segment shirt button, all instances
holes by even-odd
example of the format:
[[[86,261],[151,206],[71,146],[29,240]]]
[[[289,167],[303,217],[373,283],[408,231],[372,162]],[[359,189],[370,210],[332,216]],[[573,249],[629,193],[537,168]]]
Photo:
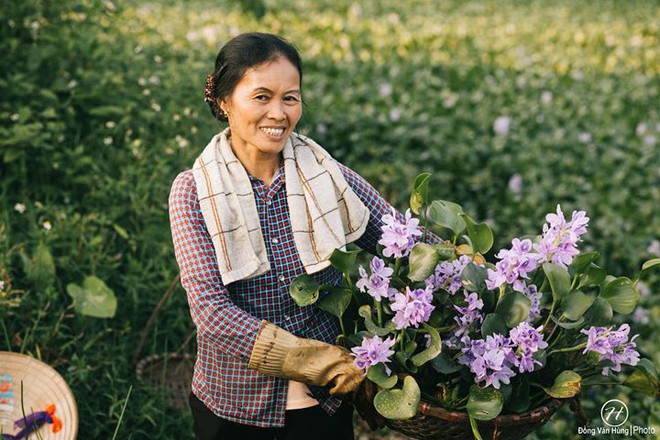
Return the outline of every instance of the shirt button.
[[[280,241],[276,238],[272,238],[271,242],[274,244],[278,244],[279,242]]]
[[[287,321],[291,321],[289,320],[291,319],[289,315],[284,315],[284,319]]]
[[[272,200],[270,199],[269,198],[266,202],[266,204],[270,206],[272,204]]]
[[[285,281],[285,277],[284,275],[280,275],[278,278],[280,282],[284,282]]]

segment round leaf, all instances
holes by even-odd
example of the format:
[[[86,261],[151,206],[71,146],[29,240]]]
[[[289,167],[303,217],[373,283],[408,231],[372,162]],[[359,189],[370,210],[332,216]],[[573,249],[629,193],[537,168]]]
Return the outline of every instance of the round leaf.
[[[531,302],[530,299],[520,292],[515,291],[507,293],[501,297],[497,304],[495,312],[503,317],[508,328],[513,328],[528,317],[531,306]]]
[[[377,326],[373,321],[372,313],[370,305],[364,305],[359,308],[358,313],[365,321],[365,327],[369,333],[373,335],[384,336],[390,333],[388,329]]]
[[[554,263],[543,263],[543,269],[549,281],[554,299],[561,299],[569,293],[571,285],[570,275],[567,269]]]
[[[609,302],[602,298],[596,297],[591,307],[587,311],[584,316],[586,321],[589,325],[600,326],[605,326],[609,324],[612,320],[613,316],[613,311],[612,307]]]
[[[489,226],[484,223],[475,223],[473,219],[466,214],[461,214],[466,224],[467,232],[475,252],[485,253],[489,251],[494,242],[494,239],[492,231]]]
[[[441,338],[437,330],[427,324],[423,324],[422,329],[419,331],[422,333],[426,333],[430,335],[430,341],[429,345],[426,349],[415,355],[411,358],[413,362],[416,366],[420,366],[433,359],[438,356],[441,352],[442,342]]]
[[[388,375],[385,368],[385,364],[379,363],[371,366],[367,371],[367,378],[379,386],[384,389],[389,389],[395,386],[399,378],[395,375]]]
[[[338,287],[333,287],[328,295],[323,298],[318,304],[318,308],[327,312],[341,319],[344,313],[350,304],[352,293],[349,289]]]
[[[466,406],[466,409],[469,415],[475,419],[484,421],[493,419],[499,415],[503,406],[503,398],[501,393],[492,387],[482,388],[477,385],[472,385],[469,392],[468,402]]]
[[[456,236],[466,228],[466,224],[461,215],[463,212],[461,206],[451,202],[439,200],[434,200],[430,205],[428,211],[428,218],[435,223],[452,231]]]
[[[581,389],[581,376],[572,370],[567,370],[562,372],[556,377],[553,385],[549,388],[544,388],[547,393],[552,397],[561,399],[573,397],[579,393]]]
[[[117,300],[114,293],[102,280],[95,276],[89,276],[84,279],[82,286],[71,284],[67,285],[67,292],[73,299],[76,312],[82,315],[100,318],[111,318],[115,316],[117,305]]]
[[[594,301],[594,297],[589,296],[578,290],[574,290],[569,293],[562,301],[560,305],[560,309],[567,318],[572,321],[578,321],[584,314],[592,305]]]
[[[341,271],[344,275],[350,275],[354,269],[356,261],[357,256],[362,250],[348,251],[343,251],[336,248],[331,255],[329,259],[332,265]]]
[[[410,376],[405,376],[402,389],[390,389],[382,390],[375,396],[373,404],[377,411],[384,417],[391,420],[403,420],[412,418],[417,412],[421,396],[421,393],[418,385],[414,378]]]
[[[595,251],[591,252],[582,253],[574,257],[571,266],[576,274],[582,274],[587,270],[591,263],[595,261],[599,257],[599,253]]]
[[[290,294],[292,298],[297,305],[303,307],[316,303],[318,299],[320,290],[322,286],[311,276],[307,274],[302,274],[293,279],[290,285]]]
[[[484,339],[489,335],[495,334],[495,333],[499,334],[504,335],[508,334],[508,329],[504,317],[500,315],[495,313],[487,314],[481,328],[481,334]]]
[[[417,243],[412,249],[409,258],[409,271],[408,278],[413,281],[422,281],[424,280],[434,273],[436,267],[440,259],[437,251],[432,245],[424,243]]]
[[[609,302],[615,312],[623,314],[629,314],[634,310],[640,297],[640,293],[635,287],[632,281],[625,277],[619,277],[605,285],[600,296]]]
[[[461,274],[461,282],[464,288],[472,292],[479,291],[483,291],[487,288],[485,282],[488,277],[487,269],[471,262],[466,265]]]

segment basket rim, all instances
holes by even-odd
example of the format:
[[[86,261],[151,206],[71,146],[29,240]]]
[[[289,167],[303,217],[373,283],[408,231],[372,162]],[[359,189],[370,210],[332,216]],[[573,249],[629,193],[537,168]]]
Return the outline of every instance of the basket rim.
[[[545,404],[529,410],[520,414],[512,414],[500,415],[491,420],[485,421],[477,421],[480,423],[493,423],[511,425],[516,425],[539,421],[548,418],[561,407],[565,404],[565,399],[553,399]],[[464,412],[449,410],[432,404],[426,401],[421,401],[417,412],[425,416],[447,421],[469,421],[468,414]]]
[[[174,352],[170,352],[168,353],[159,353],[147,356],[141,359],[136,366],[135,370],[137,378],[140,380],[143,379],[145,369],[150,365],[163,360],[172,361],[178,361],[182,360],[186,361],[190,361],[194,360],[195,356],[191,354],[186,352],[182,353]]]

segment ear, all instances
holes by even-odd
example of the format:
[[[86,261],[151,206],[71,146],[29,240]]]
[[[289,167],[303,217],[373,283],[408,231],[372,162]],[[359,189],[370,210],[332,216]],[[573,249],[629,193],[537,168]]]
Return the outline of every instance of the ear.
[[[225,112],[228,113],[228,109],[229,107],[227,98],[216,98],[216,102],[219,108]]]

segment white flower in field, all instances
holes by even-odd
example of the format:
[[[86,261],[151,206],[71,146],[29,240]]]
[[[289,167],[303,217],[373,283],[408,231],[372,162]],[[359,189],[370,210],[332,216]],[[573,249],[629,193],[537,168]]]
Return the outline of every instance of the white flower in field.
[[[44,229],[49,230],[53,229],[52,228],[52,225],[50,221],[46,220],[47,221],[44,221],[42,225]]]
[[[15,122],[16,121],[18,121],[20,117],[18,113],[15,113],[11,115],[10,119]]]
[[[571,76],[574,80],[579,81],[583,79],[584,77],[584,73],[578,70],[577,70],[572,72],[571,71]]]
[[[636,127],[636,135],[641,137],[644,133],[645,134],[648,129],[648,127],[646,123],[639,123]]]
[[[493,129],[496,135],[504,135],[508,134],[510,126],[511,118],[508,116],[500,116],[494,121],[493,125]]]
[[[184,138],[180,135],[176,135],[175,139],[178,144],[179,148],[185,148],[189,146],[190,142],[186,139]]]
[[[0,280],[0,291],[3,291],[5,287],[5,282],[2,280]]]
[[[191,130],[192,135],[193,134],[197,133],[198,129],[198,127],[196,126],[192,126],[190,132]]]
[[[174,114],[173,116],[173,120],[178,122],[179,120],[180,122],[181,116],[178,114]]]
[[[519,194],[522,192],[523,182],[522,176],[520,174],[516,173],[516,174],[512,175],[508,183],[508,187],[511,192],[515,194]]]
[[[147,84],[147,80],[143,77],[139,77],[141,78],[138,78],[138,84],[141,86],[145,86]]]
[[[189,107],[185,107],[183,110],[184,117],[185,116],[190,116],[191,112],[191,109]]]
[[[71,80],[67,85],[68,88],[71,89],[75,88],[78,84],[79,83],[75,80]]]
[[[151,109],[155,111],[155,112],[159,112],[161,111],[161,107],[157,102],[156,104],[155,102],[151,104]]]
[[[580,142],[586,144],[591,142],[592,141],[592,137],[590,133],[586,132],[583,132],[579,134],[578,139]]]
[[[644,136],[643,140],[644,144],[651,146],[655,145],[657,140],[656,136],[654,135],[646,135],[648,136]]]
[[[134,48],[134,52],[137,53],[141,53],[143,49],[144,48],[140,45],[138,45]]]
[[[116,124],[114,121],[108,121],[105,123],[105,127],[109,129],[111,129],[115,128]]]
[[[383,97],[387,97],[391,95],[393,90],[392,85],[388,83],[384,83],[379,86],[379,95]]]
[[[155,63],[160,64],[162,61],[162,57],[158,55],[155,55],[153,59]]]
[[[403,113],[404,112],[400,109],[395,107],[396,108],[392,108],[389,113],[389,119],[394,122],[398,121]]]
[[[22,203],[16,203],[14,206],[14,210],[21,214],[23,214],[24,213],[26,209],[26,205]]]
[[[158,85],[161,83],[161,79],[157,76],[155,75],[153,75],[149,77],[148,81],[149,83],[154,85]]]
[[[105,137],[103,140],[104,145],[108,146],[113,144],[113,138],[111,137]]]
[[[322,123],[318,123],[316,129],[316,131],[320,134],[325,134],[327,131],[327,127],[326,125]]]
[[[146,88],[143,91],[143,95],[145,96],[149,96],[151,93],[150,89]]]
[[[554,97],[552,92],[550,91],[544,91],[541,95],[541,102],[544,104],[550,104],[553,100]]]
[[[649,253],[653,255],[660,256],[660,241],[657,240],[653,240],[646,250]]]

